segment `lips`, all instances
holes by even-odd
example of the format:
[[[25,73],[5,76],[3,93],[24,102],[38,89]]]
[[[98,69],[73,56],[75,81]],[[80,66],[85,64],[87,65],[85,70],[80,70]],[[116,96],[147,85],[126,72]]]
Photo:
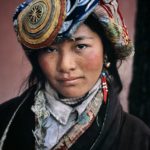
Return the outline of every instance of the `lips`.
[[[84,77],[73,77],[65,78],[61,77],[63,78],[58,78],[58,82],[61,84],[70,86],[68,85],[74,85],[80,82],[80,80]]]

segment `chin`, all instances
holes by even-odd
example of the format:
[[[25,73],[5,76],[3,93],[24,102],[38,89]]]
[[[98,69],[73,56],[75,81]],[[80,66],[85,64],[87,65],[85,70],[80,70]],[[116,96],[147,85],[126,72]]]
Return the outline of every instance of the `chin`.
[[[81,92],[81,90],[76,90],[78,91],[61,91],[60,94],[67,98],[79,98],[84,96],[87,92]]]

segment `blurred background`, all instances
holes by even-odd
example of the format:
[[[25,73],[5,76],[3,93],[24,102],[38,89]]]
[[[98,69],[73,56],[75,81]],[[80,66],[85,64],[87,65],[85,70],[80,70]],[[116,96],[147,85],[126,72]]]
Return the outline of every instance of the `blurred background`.
[[[15,33],[13,29],[12,17],[17,5],[24,1],[18,0],[13,0],[10,4],[10,0],[1,0],[0,11],[0,17],[1,21],[0,28],[0,104],[18,95],[22,84],[26,79],[29,73],[30,73],[31,67],[25,56],[23,51],[20,45],[17,40]],[[150,72],[145,72],[142,70],[145,74],[141,77],[143,82],[136,82],[140,80],[140,76],[135,75],[141,75],[136,66],[139,66],[139,60],[143,64],[145,57],[139,58],[143,52],[143,48],[142,53],[138,53],[138,56],[130,57],[128,61],[123,62],[121,68],[120,66],[119,71],[123,85],[123,90],[120,95],[120,101],[122,105],[124,110],[132,113],[145,120],[144,121],[148,123],[150,120],[150,114],[148,114],[148,109],[150,105],[148,101],[149,98],[145,98],[144,105],[142,100],[143,94],[141,91],[150,93],[150,92],[146,89],[150,87],[144,87],[145,83],[150,82]],[[148,9],[149,8],[145,9],[145,5],[147,8],[149,4],[148,0],[144,0],[141,2],[137,0],[118,0],[123,17],[129,32],[129,35],[135,43],[136,50],[141,52],[141,48],[144,46],[147,46],[145,50],[147,61],[150,59],[146,53],[149,44],[143,42],[143,45],[140,45],[140,40],[143,39],[142,36],[145,37],[146,31],[144,30],[137,30],[145,28],[148,24],[148,20],[147,22],[142,21],[143,17],[146,17],[145,20],[146,21],[148,17]],[[137,94],[142,95],[139,101],[137,99],[140,95]],[[147,70],[148,65],[144,66]],[[143,118],[145,115],[146,112],[146,118]],[[144,88],[140,89],[141,85],[142,87]],[[142,108],[140,107],[143,103]],[[141,64],[141,69],[143,68]],[[145,103],[147,107],[145,108]],[[145,79],[147,81],[143,81]],[[150,54],[150,49],[149,52]]]

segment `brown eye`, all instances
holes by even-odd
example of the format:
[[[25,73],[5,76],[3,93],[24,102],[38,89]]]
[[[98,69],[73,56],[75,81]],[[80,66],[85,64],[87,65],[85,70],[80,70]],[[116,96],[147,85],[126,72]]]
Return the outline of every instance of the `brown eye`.
[[[44,52],[50,53],[55,52],[57,52],[57,49],[52,47],[48,47],[44,49]]]
[[[80,44],[76,45],[76,47],[79,51],[80,50],[84,49],[88,47],[86,44]]]

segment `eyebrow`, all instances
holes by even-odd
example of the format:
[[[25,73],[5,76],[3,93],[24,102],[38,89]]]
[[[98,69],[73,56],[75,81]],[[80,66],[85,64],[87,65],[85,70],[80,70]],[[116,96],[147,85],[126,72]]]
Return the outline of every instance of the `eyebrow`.
[[[71,37],[70,39],[74,41],[79,41],[87,39],[95,39],[93,37],[81,36],[77,37]]]
[[[65,38],[58,38],[58,40],[56,36],[56,38],[52,44],[50,45],[54,45],[62,42],[65,40],[69,40],[75,42],[87,39],[94,39],[94,37],[90,37],[86,36],[82,35],[84,36],[77,36],[79,37],[72,36]]]

